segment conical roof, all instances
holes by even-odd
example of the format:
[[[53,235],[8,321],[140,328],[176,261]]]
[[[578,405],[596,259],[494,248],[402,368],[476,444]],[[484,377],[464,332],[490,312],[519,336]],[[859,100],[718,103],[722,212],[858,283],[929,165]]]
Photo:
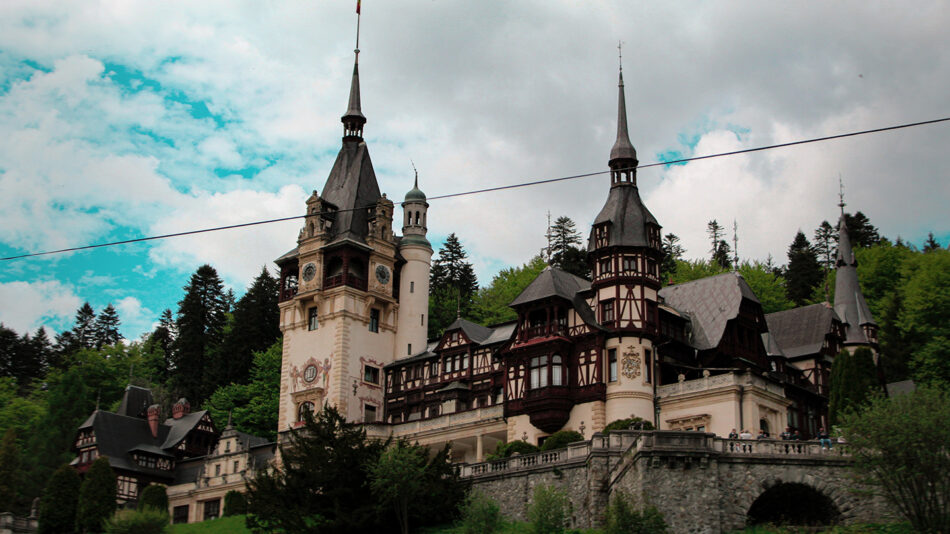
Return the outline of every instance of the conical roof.
[[[630,160],[637,160],[637,156],[636,151],[629,138],[627,123],[627,117],[625,103],[624,84],[621,70],[619,77],[619,86],[617,132],[617,137],[610,153],[610,161],[625,159]]]
[[[876,325],[876,324],[860,288],[857,271],[857,264],[850,241],[843,211],[839,221],[839,232],[834,301],[834,310],[845,324],[846,333],[845,344],[869,344],[863,325]]]

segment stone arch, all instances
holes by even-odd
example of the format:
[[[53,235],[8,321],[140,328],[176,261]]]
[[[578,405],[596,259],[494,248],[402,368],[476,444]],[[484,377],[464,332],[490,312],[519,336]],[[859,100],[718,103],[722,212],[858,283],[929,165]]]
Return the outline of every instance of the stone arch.
[[[829,495],[826,488],[820,489],[804,482],[787,482],[776,480],[764,485],[764,491],[757,496],[748,507],[746,513],[746,524],[751,525],[768,523],[780,525],[784,524],[800,526],[823,526],[836,524],[842,520],[843,514],[834,497]]]

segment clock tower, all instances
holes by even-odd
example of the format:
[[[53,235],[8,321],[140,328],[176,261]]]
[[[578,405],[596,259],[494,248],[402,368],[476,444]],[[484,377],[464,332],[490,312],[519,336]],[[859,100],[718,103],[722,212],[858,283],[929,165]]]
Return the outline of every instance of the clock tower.
[[[347,111],[341,119],[344,127],[342,146],[321,193],[314,191],[306,202],[306,219],[297,239],[297,247],[276,260],[280,270],[280,324],[283,334],[283,355],[278,429],[281,433],[301,424],[306,412],[315,413],[325,404],[335,406],[349,421],[372,422],[383,419],[383,367],[406,354],[409,343],[424,351],[428,294],[428,262],[432,252],[425,238],[425,198],[416,187],[407,196],[407,217],[416,216],[403,226],[412,236],[397,238],[392,229],[394,204],[380,191],[362,131],[367,120],[361,111],[357,49]],[[400,297],[412,301],[400,311]]]

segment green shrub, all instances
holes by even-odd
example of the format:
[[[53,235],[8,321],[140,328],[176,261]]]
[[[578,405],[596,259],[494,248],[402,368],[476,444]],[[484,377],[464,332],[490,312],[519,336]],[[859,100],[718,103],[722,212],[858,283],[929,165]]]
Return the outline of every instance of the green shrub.
[[[635,510],[627,496],[620,491],[611,498],[606,514],[605,534],[667,534],[668,528],[661,513],[654,507],[650,506],[641,511]]]
[[[224,499],[224,509],[223,516],[242,515],[246,514],[247,508],[246,500],[244,494],[235,490],[231,490],[226,493]]]
[[[74,531],[78,496],[81,483],[80,477],[74,468],[68,465],[62,465],[53,474],[49,480],[40,502],[38,530],[40,534],[67,534]]]
[[[104,521],[111,517],[116,509],[116,478],[111,468],[108,458],[100,457],[92,463],[80,488],[76,514],[76,529],[81,532],[101,532]]]
[[[603,433],[608,435],[611,431],[618,430],[628,430],[631,426],[635,426],[636,429],[645,430],[654,430],[654,426],[652,422],[643,419],[638,417],[629,418],[616,420],[605,426]]]
[[[169,503],[166,491],[166,486],[159,484],[153,484],[144,488],[138,499],[137,508],[140,512],[146,508],[149,508],[161,511],[167,515],[169,506]]]
[[[539,450],[544,451],[565,448],[570,443],[584,440],[584,436],[577,431],[563,430],[555,433],[547,437]]]
[[[527,514],[533,534],[563,534],[570,512],[570,503],[564,491],[550,485],[540,485],[534,488],[532,502],[528,509]]]
[[[509,457],[514,453],[525,454],[535,453],[539,451],[538,447],[527,442],[518,440],[503,444],[499,443],[495,453],[488,456],[488,460],[496,460]]]
[[[168,530],[169,520],[167,511],[148,506],[140,510],[121,510],[104,523],[104,534],[163,534]]]
[[[460,507],[461,517],[458,530],[462,534],[490,534],[501,528],[502,518],[499,507],[489,496],[479,490],[472,490],[468,495]]]

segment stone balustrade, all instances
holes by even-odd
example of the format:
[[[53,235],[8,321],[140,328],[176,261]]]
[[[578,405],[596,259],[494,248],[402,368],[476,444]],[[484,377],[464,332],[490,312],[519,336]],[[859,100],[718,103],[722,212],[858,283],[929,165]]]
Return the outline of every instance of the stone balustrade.
[[[723,387],[736,386],[740,385],[757,387],[775,394],[784,395],[783,388],[778,384],[764,380],[760,377],[750,374],[724,373],[726,374],[714,375],[692,380],[685,380],[675,383],[658,386],[656,391],[658,396],[664,398],[669,396],[687,393],[700,392]]]
[[[473,464],[459,464],[460,477],[475,477],[499,473],[551,468],[555,465],[573,463],[580,460],[586,461],[594,452],[612,456],[621,456],[629,451],[663,453],[693,453],[699,455],[713,455],[719,457],[740,457],[754,455],[763,459],[783,457],[810,457],[820,459],[839,459],[850,456],[850,450],[846,443],[837,443],[830,449],[823,449],[818,441],[747,440],[720,438],[712,434],[686,431],[615,431],[607,435],[596,433],[590,440],[571,443],[564,449],[519,455],[497,460]]]
[[[402,423],[394,427],[394,436],[399,436],[427,430],[432,430],[444,428],[451,428],[458,425],[499,419],[504,416],[504,405],[498,405],[483,407],[421,420]]]

